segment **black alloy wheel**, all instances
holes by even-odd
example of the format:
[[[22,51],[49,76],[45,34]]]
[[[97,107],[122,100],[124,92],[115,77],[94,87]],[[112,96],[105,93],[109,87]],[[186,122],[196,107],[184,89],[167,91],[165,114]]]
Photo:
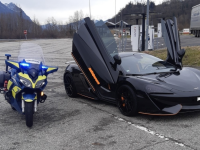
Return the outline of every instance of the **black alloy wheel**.
[[[133,116],[137,114],[137,105],[136,96],[133,90],[130,86],[126,85],[122,85],[122,87],[121,85],[117,91],[117,97],[118,103],[118,107],[122,114],[126,116]]]
[[[65,73],[64,78],[64,83],[66,92],[69,97],[76,97],[77,96],[77,92],[73,82],[72,75],[69,73]]]

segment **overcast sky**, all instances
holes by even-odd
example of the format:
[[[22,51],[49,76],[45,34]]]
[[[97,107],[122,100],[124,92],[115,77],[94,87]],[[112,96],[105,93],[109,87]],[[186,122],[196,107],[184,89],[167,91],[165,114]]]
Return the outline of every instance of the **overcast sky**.
[[[64,23],[68,20],[69,16],[72,16],[76,10],[77,11],[82,10],[84,14],[89,14],[89,0],[0,0],[3,4],[12,2],[20,6],[31,19],[36,18],[39,20],[40,24],[45,24],[47,19],[50,17],[54,17],[57,21],[60,21]],[[115,14],[115,0],[90,0],[91,8],[91,13],[92,15],[96,20],[101,19],[106,20],[114,16]],[[130,0],[116,0],[116,12],[117,12],[127,4],[130,2]],[[162,2],[162,0],[151,0],[158,4]],[[131,0],[131,1],[135,1],[136,0]],[[137,0],[140,1],[142,0]]]

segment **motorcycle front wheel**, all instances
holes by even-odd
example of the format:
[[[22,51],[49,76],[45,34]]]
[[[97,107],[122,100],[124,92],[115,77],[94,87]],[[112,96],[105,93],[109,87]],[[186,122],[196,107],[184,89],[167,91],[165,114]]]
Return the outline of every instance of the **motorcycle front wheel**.
[[[32,127],[33,123],[33,119],[34,107],[34,102],[25,102],[25,114],[26,124],[28,127]]]

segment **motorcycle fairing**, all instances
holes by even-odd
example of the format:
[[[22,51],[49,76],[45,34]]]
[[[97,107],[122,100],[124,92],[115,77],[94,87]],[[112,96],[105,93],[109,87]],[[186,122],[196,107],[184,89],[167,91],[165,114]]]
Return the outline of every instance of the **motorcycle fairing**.
[[[24,100],[26,102],[34,102],[32,101],[37,100],[37,94],[23,94],[22,96],[22,100]]]
[[[5,64],[10,67],[15,69],[19,69],[20,67],[19,68],[19,63],[15,61],[7,60],[5,60]]]
[[[14,86],[12,89],[12,95],[15,99],[16,97],[16,96],[21,90],[22,89],[17,86]]]
[[[174,65],[179,69],[182,69],[182,59],[185,53],[185,50],[180,48],[180,39],[177,26],[177,20],[175,16],[173,19],[173,21],[169,19],[170,20],[166,20],[168,21],[161,20],[163,33],[164,35],[164,40],[167,47],[168,53],[166,61]]]
[[[46,72],[48,74],[55,72],[58,70],[58,67],[48,66],[48,68]]]
[[[12,80],[13,79],[9,80],[7,86],[7,90],[8,90],[12,87],[13,83]]]
[[[36,81],[34,83],[32,80],[29,76],[29,75],[24,73],[24,74],[20,72],[19,74],[18,72],[18,76],[23,79],[28,80],[31,84],[32,85],[31,88],[36,88],[37,87],[39,82],[41,82],[45,81],[47,77],[45,75],[41,76],[43,75],[39,75]]]

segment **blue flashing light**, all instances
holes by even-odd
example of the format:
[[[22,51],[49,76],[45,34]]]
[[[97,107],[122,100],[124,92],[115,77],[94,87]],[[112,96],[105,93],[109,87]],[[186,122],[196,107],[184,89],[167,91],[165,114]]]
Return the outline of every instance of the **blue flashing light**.
[[[21,66],[25,67],[29,67],[29,64],[27,63],[20,63]]]
[[[44,66],[42,66],[42,69],[48,69],[48,67]]]

